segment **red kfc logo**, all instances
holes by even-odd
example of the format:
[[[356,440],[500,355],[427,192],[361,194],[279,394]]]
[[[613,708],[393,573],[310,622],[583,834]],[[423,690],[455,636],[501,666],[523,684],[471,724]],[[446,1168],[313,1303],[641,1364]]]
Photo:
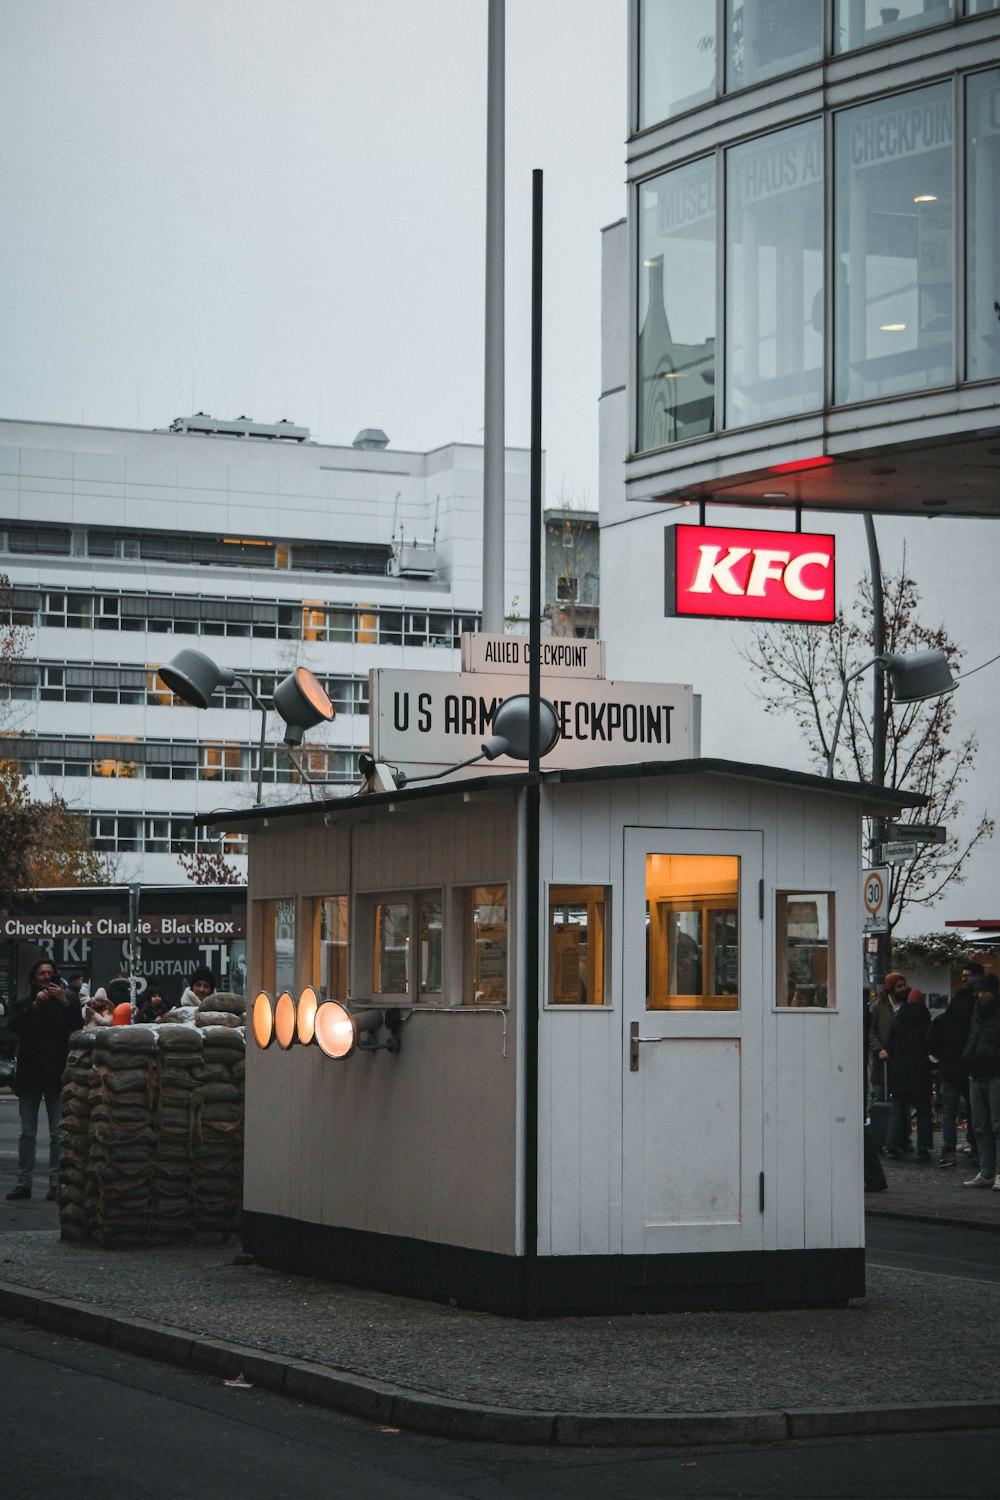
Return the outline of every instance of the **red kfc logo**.
[[[707,617],[819,623],[831,623],[834,613],[834,537],[827,535],[679,525],[666,528],[666,614],[670,616]]]

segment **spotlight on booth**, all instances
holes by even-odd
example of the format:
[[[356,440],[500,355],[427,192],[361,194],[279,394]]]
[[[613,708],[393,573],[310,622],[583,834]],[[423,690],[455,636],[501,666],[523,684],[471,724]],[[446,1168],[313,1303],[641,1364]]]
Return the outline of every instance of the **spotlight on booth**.
[[[273,696],[274,707],[285,721],[284,741],[286,745],[299,745],[305,731],[322,722],[330,722],[334,717],[334,708],[328,695],[312,672],[304,667],[297,667],[275,688]]]
[[[528,760],[530,756],[530,697],[526,694],[519,694],[505,700],[494,716],[493,724],[494,734],[482,746],[482,755],[491,762],[503,754],[515,760]],[[539,757],[545,756],[552,750],[560,736],[559,722],[554,706],[546,698],[539,698]]]
[[[336,1001],[325,1001],[318,1006],[315,1015],[314,1033],[316,1042],[326,1056],[336,1060],[346,1059],[355,1051],[381,1051],[398,1052],[400,1048],[401,1015],[397,1009],[383,1010],[376,1007],[352,1010]],[[388,1037],[383,1042],[376,1039],[383,1026],[389,1032]]]
[[[944,695],[957,688],[957,681],[952,675],[945,653],[935,648],[906,656],[887,654],[884,659],[884,664],[889,676],[892,696],[895,702],[907,703]]]
[[[280,1048],[287,1051],[298,1041],[297,1028],[296,1005],[293,997],[288,991],[284,991],[278,996],[274,1009],[274,1023],[275,1037]]]
[[[251,1012],[252,1033],[255,1041],[262,1050],[271,1046],[275,1039],[274,1001],[272,996],[266,991],[260,990],[253,1000]]]
[[[208,708],[218,687],[229,687],[238,681],[261,714],[261,731],[257,759],[257,805],[263,801],[263,773],[268,706],[260,697],[249,677],[216,663],[202,652],[185,649],[157,671],[159,679],[169,691],[184,702],[200,709]],[[315,781],[296,760],[291,747],[300,745],[305,730],[334,718],[335,710],[328,695],[312,672],[303,667],[297,667],[274,689],[272,705],[285,721],[284,741],[288,754],[304,782],[311,783]]]
[[[296,1030],[298,1042],[303,1045],[311,1045],[315,1036],[315,1018],[321,999],[314,986],[308,985],[301,990],[296,1007]]]

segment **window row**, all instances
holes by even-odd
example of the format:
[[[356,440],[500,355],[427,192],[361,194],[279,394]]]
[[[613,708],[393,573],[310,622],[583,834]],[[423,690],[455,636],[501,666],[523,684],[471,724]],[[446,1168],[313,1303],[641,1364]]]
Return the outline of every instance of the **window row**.
[[[65,556],[196,565],[314,571],[382,576],[387,573],[392,550],[387,544],[344,542],[280,542],[270,539],[210,536],[197,533],[104,529],[77,529],[46,524],[27,525],[10,522],[0,532],[0,550],[19,555]]]
[[[830,0],[682,0],[641,0],[638,9],[638,122],[640,130],[708,103],[723,94],[749,87],[822,61],[828,47],[835,55],[894,40],[913,32],[956,23],[1000,9],[1000,0],[902,0],[890,7],[878,0],[833,0],[830,43],[823,38]]]
[[[636,449],[645,452],[705,434],[857,402],[1000,376],[1000,326],[996,310],[995,268],[1000,261],[1000,69],[965,78],[964,138],[955,152],[956,79],[841,111],[829,117],[830,142],[819,119],[774,132],[658,175],[639,187]],[[824,242],[826,146],[832,149],[834,211],[829,243]],[[964,180],[964,234],[959,236],[955,205],[957,174]],[[961,321],[965,340],[961,370],[956,330]]]
[[[387,1004],[507,1004],[510,964],[508,887],[504,884],[357,896],[353,935],[346,894],[315,898],[306,904],[307,933],[305,974],[297,973],[296,902],[291,898],[258,904],[262,935],[260,987],[273,993],[313,984],[326,998],[341,1001],[368,994]],[[646,864],[646,1009],[737,1011],[740,1007],[738,899],[739,860],[734,856],[649,855]],[[548,892],[548,975],[545,1002],[551,1006],[604,1006],[610,1002],[608,922],[610,891],[602,886],[552,885]],[[832,945],[834,898],[830,892],[778,892],[776,908],[776,1008],[834,1008]],[[351,943],[356,947],[351,986]]]
[[[39,738],[27,736],[0,739],[0,760],[16,761],[22,773],[50,778],[68,777],[244,782],[257,780],[257,747],[236,742],[161,742],[144,740]],[[296,755],[309,777],[348,783],[356,782],[358,750],[318,745],[302,745]],[[265,748],[262,779],[267,783],[296,784],[302,777],[283,749]]]
[[[383,609],[325,604],[322,600],[291,603],[143,594],[107,594],[94,591],[62,591],[14,587],[0,617],[25,628],[43,627],[116,630],[253,638],[459,648],[462,634],[477,631],[480,617],[476,614],[406,609]]]
[[[96,666],[82,664],[21,662],[14,668],[9,682],[0,683],[0,700],[77,702],[187,707],[163,686],[154,667]],[[369,685],[367,677],[321,677],[320,681],[338,714],[367,715],[369,706]],[[248,709],[254,706],[245,688],[236,683],[220,688],[213,699],[213,706],[230,709]],[[280,674],[248,674],[258,696],[269,700],[280,678]]]
[[[191,818],[171,815],[150,816],[102,813],[89,816],[89,823],[93,848],[100,853],[203,853],[241,855],[247,852],[246,839],[238,834],[226,834],[220,839],[207,840]]]

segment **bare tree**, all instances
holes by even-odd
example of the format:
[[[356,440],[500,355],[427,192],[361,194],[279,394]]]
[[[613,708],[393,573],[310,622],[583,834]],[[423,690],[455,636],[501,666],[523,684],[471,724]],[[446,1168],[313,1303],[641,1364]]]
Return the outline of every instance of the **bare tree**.
[[[870,577],[863,577],[849,608],[839,610],[832,625],[772,625],[755,627],[750,645],[738,652],[755,671],[766,713],[794,721],[812,761],[825,767],[846,677],[872,659],[873,596]],[[953,745],[955,709],[951,694],[915,703],[888,703],[886,722],[885,785],[922,793],[928,800],[926,807],[907,816],[910,822],[952,825],[964,807],[962,790],[974,766],[978,745],[973,734]],[[938,845],[923,845],[915,860],[891,868],[888,905],[890,934],[906,908],[931,905],[949,883],[963,881],[965,864],[974,847],[994,833],[994,821],[983,812],[970,835]],[[931,629],[918,620],[919,589],[907,572],[905,550],[899,572],[883,577],[886,651],[900,655],[928,649],[942,650],[955,672],[964,654],[941,625]],[[865,674],[849,686],[835,768],[851,780],[870,781],[873,761],[871,678]]]
[[[202,849],[192,853],[179,853],[177,858],[189,880],[196,885],[241,886],[246,883],[245,878],[233,864],[222,854],[216,851]]]

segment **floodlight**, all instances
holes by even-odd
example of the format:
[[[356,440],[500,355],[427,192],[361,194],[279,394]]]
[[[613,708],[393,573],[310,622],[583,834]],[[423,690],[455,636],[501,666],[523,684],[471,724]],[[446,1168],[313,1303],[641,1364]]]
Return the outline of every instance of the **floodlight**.
[[[296,667],[275,689],[273,695],[273,706],[285,721],[286,727],[284,739],[286,744],[299,745],[306,730],[322,722],[330,722],[334,716],[334,708],[328,695],[312,672],[304,667]]]
[[[269,1048],[275,1039],[274,1012],[273,999],[269,993],[262,990],[255,997],[252,1007],[252,1033],[258,1046],[263,1049]]]
[[[348,1057],[356,1050],[399,1050],[397,1025],[391,1026],[392,1035],[388,1042],[380,1044],[373,1039],[386,1020],[386,1014],[380,1009],[374,1008],[351,1011],[337,1001],[326,1001],[319,1005],[315,1015],[315,1040],[326,1056],[338,1060]]]
[[[957,680],[952,676],[945,652],[933,649],[906,656],[886,655],[883,662],[889,674],[892,696],[895,701],[905,703],[943,695],[957,688]]]
[[[314,987],[308,985],[303,988],[299,996],[296,1009],[296,1030],[299,1043],[307,1045],[313,1041],[315,1033],[315,1019],[320,1000],[320,996]]]
[[[482,745],[483,756],[492,761],[502,754],[517,760],[527,760],[530,756],[529,732],[530,718],[530,695],[519,694],[506,699],[495,713],[493,721],[494,735]],[[539,757],[548,754],[559,739],[560,733],[558,717],[552,704],[546,698],[539,698]]]
[[[289,991],[283,991],[278,997],[274,1009],[275,1036],[280,1048],[287,1051],[295,1044],[297,1038],[295,1001]]]
[[[181,651],[167,664],[159,668],[158,675],[162,683],[176,696],[184,702],[201,709],[207,708],[212,697],[219,686],[231,686],[235,680],[235,674],[232,669],[217,664],[205,654],[196,650],[186,649]]]

